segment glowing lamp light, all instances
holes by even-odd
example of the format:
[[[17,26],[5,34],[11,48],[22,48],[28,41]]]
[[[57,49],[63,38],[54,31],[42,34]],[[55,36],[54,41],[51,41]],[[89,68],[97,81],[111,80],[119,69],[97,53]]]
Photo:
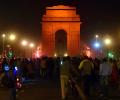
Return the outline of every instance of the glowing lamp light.
[[[100,47],[100,43],[96,42],[95,42],[94,46],[95,48],[99,48]]]
[[[111,40],[108,38],[104,40],[104,42],[106,45],[110,45],[111,44]]]
[[[35,46],[33,45],[35,44],[31,43],[28,45],[32,48]]]
[[[69,55],[66,53],[65,52],[64,57],[67,57]]]
[[[95,35],[96,38],[100,37],[98,36],[100,35]]]
[[[2,34],[2,36],[4,39],[6,35],[4,34]]]
[[[54,57],[57,57],[57,54],[55,52]]]
[[[13,34],[11,34],[9,38],[12,42],[13,41],[16,39],[16,36]]]
[[[22,43],[23,46],[26,46],[28,42],[25,40],[23,40]]]

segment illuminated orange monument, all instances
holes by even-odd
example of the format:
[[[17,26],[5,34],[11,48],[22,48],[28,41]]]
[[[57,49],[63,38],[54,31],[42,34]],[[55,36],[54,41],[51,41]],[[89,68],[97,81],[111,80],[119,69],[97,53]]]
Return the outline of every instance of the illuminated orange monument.
[[[67,6],[61,5],[57,5],[59,6],[48,7],[46,8],[46,12],[42,19],[42,50],[44,55],[50,56],[54,56],[56,54],[58,56],[63,56],[64,54],[68,54],[70,56],[75,56],[80,54],[80,16],[76,14],[76,8],[74,7]]]

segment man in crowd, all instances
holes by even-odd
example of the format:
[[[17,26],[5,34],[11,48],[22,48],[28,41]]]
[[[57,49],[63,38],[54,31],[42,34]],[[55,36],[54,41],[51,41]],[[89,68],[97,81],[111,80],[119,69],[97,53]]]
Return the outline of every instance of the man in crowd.
[[[62,100],[65,100],[67,96],[68,90],[68,86],[67,88],[68,84],[68,83],[70,75],[70,71],[72,67],[72,64],[70,63],[70,59],[71,58],[67,57],[63,59],[63,63],[61,63],[60,70],[60,76],[61,88],[61,92]]]
[[[107,96],[108,91],[109,79],[112,72],[112,67],[110,63],[108,62],[106,58],[104,58],[102,63],[100,65],[100,71],[99,69],[100,79],[101,89],[103,94],[100,95],[102,96]]]
[[[79,66],[79,69],[81,73],[83,84],[84,92],[87,98],[88,96],[89,98],[90,92],[90,88],[92,81],[92,74],[94,66],[92,60],[86,56],[85,56],[83,60],[81,62]]]

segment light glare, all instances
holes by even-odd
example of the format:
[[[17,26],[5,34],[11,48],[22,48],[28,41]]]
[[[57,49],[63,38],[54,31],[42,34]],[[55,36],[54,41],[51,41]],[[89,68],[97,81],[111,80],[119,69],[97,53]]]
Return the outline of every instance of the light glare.
[[[111,44],[111,40],[107,38],[107,39],[104,40],[104,42],[106,45],[110,45]]]
[[[98,36],[100,35],[95,35],[96,38],[100,37]]]
[[[25,40],[23,40],[22,43],[23,46],[26,46],[27,45],[27,41]]]
[[[9,38],[11,41],[15,40],[16,38],[17,37],[13,34],[11,34]]]
[[[54,57],[57,57],[57,54],[55,52]]]
[[[99,48],[100,47],[100,43],[96,42],[95,42],[94,46],[95,48]]]
[[[4,34],[2,34],[2,36],[4,39],[6,35]]]
[[[67,57],[69,55],[66,53],[65,52],[64,57]]]
[[[29,46],[32,48],[34,47],[34,44],[32,43],[31,42]]]

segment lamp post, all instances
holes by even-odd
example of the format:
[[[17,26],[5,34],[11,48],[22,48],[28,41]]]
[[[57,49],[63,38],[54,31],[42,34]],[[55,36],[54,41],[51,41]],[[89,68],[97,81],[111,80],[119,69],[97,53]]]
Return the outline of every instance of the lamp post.
[[[107,38],[104,40],[105,45],[109,46],[110,44],[111,46],[111,39]]]
[[[99,37],[100,36],[96,34],[95,36],[96,40],[97,42],[97,40]]]
[[[26,57],[25,48],[27,46],[28,42],[25,40],[24,39],[21,43],[24,48],[24,57]]]
[[[14,51],[15,53],[15,47],[14,49],[13,42],[15,41],[16,37],[16,35],[12,34],[10,34],[9,37],[8,37],[11,42],[10,45],[11,43],[11,47]],[[14,43],[14,45],[15,45],[15,44]]]
[[[30,55],[32,59],[32,55],[33,49],[35,45],[32,43],[30,43],[29,46],[31,48]]]
[[[100,54],[101,43],[100,45],[99,36],[97,33],[95,36],[95,44],[94,42],[95,53],[96,57],[99,57],[100,56],[99,52]]]
[[[4,34],[2,34],[3,42],[3,53],[4,51],[5,39],[6,35]]]
[[[13,41],[17,38],[16,37],[14,34],[11,34],[9,37],[10,40]]]
[[[106,48],[107,58],[108,56],[108,48],[111,44],[112,42],[110,38],[106,38],[104,39],[104,43],[106,47]]]

